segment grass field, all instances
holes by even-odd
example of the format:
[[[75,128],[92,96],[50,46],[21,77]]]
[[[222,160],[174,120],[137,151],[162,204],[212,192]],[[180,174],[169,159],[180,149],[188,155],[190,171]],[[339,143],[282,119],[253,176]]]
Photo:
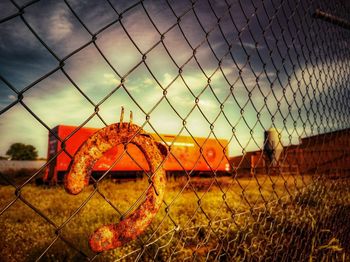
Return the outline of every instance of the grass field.
[[[231,261],[233,257],[238,261],[247,258],[255,260],[263,258],[283,258],[301,255],[308,260],[323,257],[331,259],[350,259],[348,235],[342,237],[334,227],[335,223],[340,224],[342,216],[350,217],[350,203],[347,180],[334,180],[326,182],[316,182],[313,176],[262,176],[234,179],[227,177],[220,177],[215,181],[209,178],[194,178],[189,181],[184,178],[176,179],[169,179],[164,199],[164,204],[147,231],[136,240],[125,246],[112,251],[105,252],[96,257],[96,261],[114,261],[118,259],[132,261],[138,258],[142,261],[153,260],[164,261],[168,259],[197,261],[210,260]],[[94,257],[87,244],[87,238],[101,224],[118,222],[120,218],[142,194],[149,184],[145,178],[133,182],[115,183],[111,181],[102,181],[95,192],[92,184],[77,196],[68,195],[61,186],[47,187],[28,184],[16,195],[13,186],[0,186],[0,207],[2,211],[11,201],[15,201],[0,217],[1,228],[0,235],[0,253],[1,261],[33,261],[52,244],[41,260],[48,261],[81,261],[85,256]],[[350,226],[344,223],[342,232],[349,233]],[[91,197],[79,212],[74,214],[89,197]],[[50,223],[32,209],[34,208],[50,221]]]

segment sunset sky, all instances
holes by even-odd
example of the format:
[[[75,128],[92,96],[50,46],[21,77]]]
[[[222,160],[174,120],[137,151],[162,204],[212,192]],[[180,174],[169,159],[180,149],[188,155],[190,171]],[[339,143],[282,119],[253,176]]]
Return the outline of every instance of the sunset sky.
[[[344,57],[349,57],[349,42],[337,40],[341,33],[334,27],[311,17],[316,5],[295,4],[287,3],[277,10],[273,1],[252,1],[232,2],[230,9],[224,1],[198,1],[193,8],[190,1],[148,1],[142,4],[135,1],[110,1],[112,6],[106,1],[67,1],[86,27],[82,25],[64,1],[45,0],[24,8],[23,21],[19,15],[3,22],[4,18],[16,13],[18,9],[9,1],[0,1],[0,111],[0,132],[1,136],[0,155],[4,155],[11,144],[17,142],[35,145],[41,157],[46,157],[48,130],[19,103],[9,108],[18,96],[8,85],[20,91],[36,83],[23,93],[23,103],[43,122],[50,128],[60,124],[71,125],[80,125],[92,114],[99,103],[99,114],[108,125],[119,121],[120,107],[133,111],[135,124],[143,125],[149,112],[149,122],[158,133],[178,134],[183,126],[183,119],[193,109],[186,121],[186,126],[192,136],[213,137],[210,126],[218,138],[230,139],[234,135],[229,147],[229,155],[240,155],[243,147],[252,151],[263,145],[263,131],[273,126],[281,130],[284,144],[297,143],[299,137],[349,126],[344,122],[350,111],[345,102],[349,100],[349,91],[342,86],[349,81],[349,69]],[[85,47],[64,61],[64,66],[37,83],[36,81],[59,66],[59,61],[87,43]],[[95,115],[85,126],[90,127],[104,127],[103,122]],[[24,21],[26,21],[52,52],[48,51],[32,33]],[[319,33],[321,27],[334,37],[330,39]],[[112,69],[100,54],[97,46],[117,72]],[[124,85],[117,89],[122,77],[126,79]],[[155,132],[149,124],[144,127],[149,132]],[[20,7],[28,1],[16,0]],[[91,39],[96,32],[95,46]],[[185,129],[180,135],[190,135]],[[124,13],[119,22],[118,13]],[[147,13],[153,21],[154,25],[150,22]],[[338,51],[329,53],[330,48]],[[179,66],[183,70],[179,76]]]

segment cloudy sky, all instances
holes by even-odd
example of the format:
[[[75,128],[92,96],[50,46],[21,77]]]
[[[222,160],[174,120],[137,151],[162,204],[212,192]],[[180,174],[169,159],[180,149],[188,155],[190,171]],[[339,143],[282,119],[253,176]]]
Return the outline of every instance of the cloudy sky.
[[[342,2],[329,6],[319,3],[309,4],[284,0],[282,5],[276,1],[198,1],[193,4],[189,1],[116,1],[70,0],[64,1],[44,0],[35,2],[22,0],[9,1],[5,0],[0,2],[0,131],[1,138],[0,155],[4,155],[11,143],[20,142],[34,145],[38,150],[40,156],[46,157],[48,131],[42,122],[50,129],[60,124],[71,125],[80,125],[93,116],[84,126],[91,127],[101,127],[118,121],[121,106],[134,112],[134,122],[140,125],[145,124],[146,116],[151,115],[145,129],[151,132],[199,136],[232,139],[229,146],[229,155],[240,155],[243,149],[254,150],[263,145],[263,131],[273,126],[281,130],[284,144],[297,143],[298,137],[348,127],[349,75],[349,33],[342,29],[311,17],[317,7],[332,12],[342,9]],[[23,7],[24,14],[19,16],[19,10]],[[97,106],[99,115],[93,115]]]

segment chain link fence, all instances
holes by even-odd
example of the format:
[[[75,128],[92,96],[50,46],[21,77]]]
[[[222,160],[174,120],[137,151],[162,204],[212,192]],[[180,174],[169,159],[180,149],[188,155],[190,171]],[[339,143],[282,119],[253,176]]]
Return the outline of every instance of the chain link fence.
[[[349,4],[345,1],[300,1],[296,0],[222,1],[146,1],[10,0],[1,2],[0,26],[1,150],[5,150],[15,141],[35,144],[41,156],[45,156],[49,146],[48,160],[41,168],[21,173],[1,172],[0,204],[1,238],[1,261],[79,261],[83,260],[112,261],[314,261],[350,261],[350,197],[349,190],[350,106]],[[63,155],[72,160],[71,142],[89,127],[102,128],[118,121],[121,106],[133,111],[134,122],[169,147],[168,161],[175,163],[177,170],[165,167],[168,175],[165,194],[160,210],[146,231],[136,239],[116,249],[100,253],[93,253],[88,246],[89,235],[100,225],[118,222],[128,216],[144,199],[153,177],[126,144],[121,153],[99,176],[93,177],[89,186],[78,196],[67,195],[55,174],[48,175],[50,168],[58,168],[58,158]],[[133,181],[125,179],[134,174],[132,169],[117,179],[112,174],[127,158],[143,176]],[[71,126],[71,132],[62,136],[55,127],[61,125]],[[57,150],[50,151],[50,141],[61,144]],[[188,151],[190,146],[198,149],[197,155]],[[210,144],[215,142],[214,151],[206,151]],[[49,185],[38,185],[42,177]]]

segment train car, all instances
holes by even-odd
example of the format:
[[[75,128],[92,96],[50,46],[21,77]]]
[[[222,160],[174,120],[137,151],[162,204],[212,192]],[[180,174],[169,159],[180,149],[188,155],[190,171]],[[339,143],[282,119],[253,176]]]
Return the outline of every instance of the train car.
[[[150,134],[158,142],[171,146],[170,154],[163,166],[167,173],[177,176],[188,172],[192,175],[210,175],[213,170],[219,175],[227,174],[230,170],[228,160],[227,140],[221,139],[209,139],[197,137],[193,138],[188,136],[180,136],[161,134],[162,135]],[[49,162],[48,167],[43,179],[45,183],[58,183],[62,181],[64,176],[68,169],[72,157],[83,142],[90,136],[98,130],[97,128],[88,128],[84,127],[79,129],[75,126],[60,125],[52,129],[53,133],[49,133],[48,150],[48,158]],[[136,177],[141,175],[148,170],[148,165],[141,151],[134,144],[129,144],[125,150],[123,145],[118,146],[108,151],[100,160],[95,163],[93,170],[94,175],[102,174],[108,170],[110,174],[116,177]]]

